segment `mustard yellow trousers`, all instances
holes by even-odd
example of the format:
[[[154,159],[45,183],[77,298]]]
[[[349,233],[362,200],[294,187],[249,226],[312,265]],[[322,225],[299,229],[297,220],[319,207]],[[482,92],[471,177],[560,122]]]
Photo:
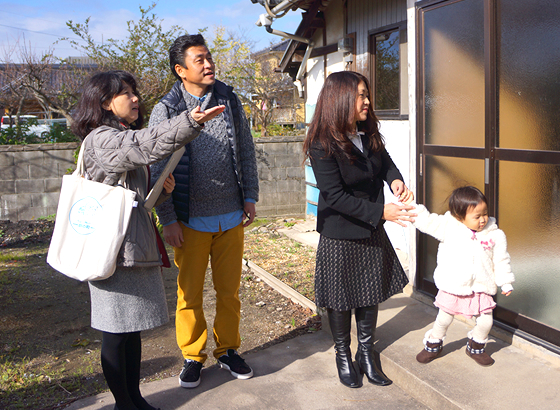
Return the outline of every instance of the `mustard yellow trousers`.
[[[203,363],[207,358],[205,351],[208,334],[207,325],[203,310],[203,289],[209,256],[211,266],[213,283],[216,294],[216,312],[213,328],[214,339],[217,346],[213,353],[216,359],[230,349],[238,350],[240,344],[239,324],[240,320],[240,308],[239,291],[242,267],[244,233],[242,224],[229,230],[213,233],[196,231],[181,224],[184,240],[181,248],[174,248],[175,256],[175,264],[179,267],[176,320],[176,332],[177,342],[185,359],[192,359]]]

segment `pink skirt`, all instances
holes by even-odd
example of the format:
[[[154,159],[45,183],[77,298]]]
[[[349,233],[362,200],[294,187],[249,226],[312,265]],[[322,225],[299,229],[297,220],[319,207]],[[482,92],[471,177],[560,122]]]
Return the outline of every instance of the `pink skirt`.
[[[461,315],[470,318],[474,316],[478,316],[482,314],[489,313],[496,307],[496,304],[491,296],[485,293],[475,293],[465,296],[454,295],[441,290],[438,290],[434,304],[435,306],[441,309],[445,312],[452,315]]]

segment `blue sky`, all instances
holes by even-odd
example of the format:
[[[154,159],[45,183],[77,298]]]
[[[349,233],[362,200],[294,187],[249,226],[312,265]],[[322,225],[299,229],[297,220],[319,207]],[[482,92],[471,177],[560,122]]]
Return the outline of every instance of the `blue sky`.
[[[90,31],[99,42],[107,38],[122,39],[126,36],[126,22],[140,18],[139,5],[146,9],[153,0],[120,0],[116,1],[102,0],[55,0],[51,1],[39,0],[18,0],[18,4],[14,1],[0,2],[0,59],[5,56],[7,51],[15,47],[24,40],[37,56],[50,48],[54,49],[56,55],[61,58],[80,55],[65,42],[52,45],[62,36],[72,37],[73,33],[66,27],[66,22],[71,20],[75,23],[82,23],[90,16]],[[208,27],[210,33],[214,26],[222,25],[229,29],[243,31],[248,38],[255,42],[254,51],[267,47],[271,43],[278,43],[282,38],[267,33],[263,27],[257,27],[254,23],[265,10],[260,4],[252,4],[251,0],[207,0],[198,1],[186,0],[180,1],[160,0],[153,11],[163,21],[162,26],[167,29],[173,25],[178,25],[190,33],[197,33],[200,28]],[[293,33],[301,20],[301,10],[290,12],[273,23],[274,28]]]

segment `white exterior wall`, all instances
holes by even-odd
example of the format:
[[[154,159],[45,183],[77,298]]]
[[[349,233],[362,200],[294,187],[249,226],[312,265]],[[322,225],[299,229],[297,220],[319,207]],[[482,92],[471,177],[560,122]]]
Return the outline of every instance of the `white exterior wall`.
[[[319,94],[324,83],[324,63],[323,56],[307,60],[306,92],[306,100],[305,107],[306,123],[310,123],[312,119]]]
[[[384,138],[386,148],[392,159],[403,176],[405,184],[410,188],[410,159],[409,140],[410,130],[409,121],[384,120],[380,122],[380,131]],[[384,227],[394,247],[403,252],[406,260],[410,260],[409,251],[410,243],[414,241],[414,236],[410,237],[409,228],[405,228],[395,223],[387,222]],[[386,183],[385,188],[385,199],[386,203],[398,201]]]
[[[307,60],[306,95],[305,109],[306,117],[306,123],[310,123],[314,113],[317,100],[326,76],[334,72],[344,71],[343,53],[338,52],[323,56]],[[325,57],[327,61],[327,71],[325,76],[324,63]]]

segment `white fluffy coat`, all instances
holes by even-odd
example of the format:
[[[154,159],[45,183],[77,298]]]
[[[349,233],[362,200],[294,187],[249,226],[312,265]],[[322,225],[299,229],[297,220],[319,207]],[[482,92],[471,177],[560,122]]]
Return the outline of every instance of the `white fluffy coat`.
[[[511,270],[506,238],[504,232],[498,228],[494,217],[489,217],[488,223],[481,232],[474,232],[447,212],[443,215],[431,213],[422,205],[417,205],[416,211],[418,215],[415,219],[414,226],[421,231],[434,237],[440,242],[437,255],[437,266],[434,272],[434,281],[438,289],[456,295],[466,296],[480,292],[495,296],[498,285],[505,292],[513,289],[514,276]]]

